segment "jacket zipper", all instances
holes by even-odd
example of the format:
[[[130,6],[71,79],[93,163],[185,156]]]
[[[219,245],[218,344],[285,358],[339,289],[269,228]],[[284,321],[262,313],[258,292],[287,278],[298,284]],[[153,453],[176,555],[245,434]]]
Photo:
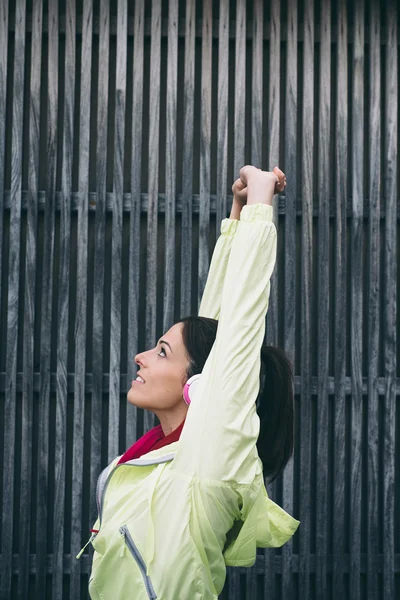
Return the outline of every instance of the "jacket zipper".
[[[124,537],[125,543],[131,553],[137,564],[142,575],[148,596],[150,600],[155,600],[157,597],[150,578],[147,574],[146,570],[147,571],[145,563],[137,547],[134,542],[132,537],[126,525],[122,525],[119,530]]]

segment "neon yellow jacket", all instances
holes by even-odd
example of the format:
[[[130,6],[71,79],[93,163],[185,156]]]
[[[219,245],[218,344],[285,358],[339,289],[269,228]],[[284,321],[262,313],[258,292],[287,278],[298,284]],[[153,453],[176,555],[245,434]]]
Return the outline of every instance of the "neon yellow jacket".
[[[95,551],[89,587],[92,600],[207,600],[216,599],[224,586],[227,566],[251,566],[256,560],[256,547],[280,547],[295,533],[298,522],[268,498],[256,446],[260,426],[255,404],[259,388],[260,348],[263,340],[271,277],[276,260],[276,230],[272,220],[272,208],[263,204],[243,207],[240,222],[226,219],[222,222],[221,235],[216,245],[200,310],[201,315],[219,319],[217,337],[194,394],[179,441],[118,466],[118,456],[100,476],[97,493],[100,516],[95,527],[100,532],[91,539]]]

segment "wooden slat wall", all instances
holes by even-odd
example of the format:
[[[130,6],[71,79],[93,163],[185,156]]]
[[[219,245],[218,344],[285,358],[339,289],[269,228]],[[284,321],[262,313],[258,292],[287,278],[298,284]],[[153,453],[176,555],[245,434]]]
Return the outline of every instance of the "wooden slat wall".
[[[279,241],[278,263],[273,282],[267,329],[267,342],[283,346],[295,363],[296,451],[283,476],[268,489],[273,498],[302,522],[298,533],[283,549],[260,551],[252,569],[230,569],[221,599],[393,599],[400,596],[400,428],[397,314],[399,203],[398,114],[399,12],[396,0],[285,1],[105,0],[4,1],[0,3],[0,322],[3,345],[0,349],[0,457],[3,467],[0,489],[1,523],[0,598],[86,598],[91,555],[75,560],[96,517],[94,491],[99,470],[153,424],[153,418],[126,404],[126,392],[136,371],[134,355],[152,344],[179,317],[195,312],[204,285],[213,241],[231,201],[231,187],[241,165],[251,162],[264,169],[279,164],[286,172],[289,185],[273,206]]]

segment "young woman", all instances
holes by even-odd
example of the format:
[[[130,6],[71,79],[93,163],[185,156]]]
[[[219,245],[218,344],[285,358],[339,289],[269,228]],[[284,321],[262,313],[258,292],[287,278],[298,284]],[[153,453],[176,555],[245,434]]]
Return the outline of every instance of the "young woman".
[[[264,484],[264,477],[272,479],[283,469],[291,454],[293,446],[293,382],[289,363],[281,351],[263,346],[270,282],[276,259],[276,230],[272,221],[272,197],[286,185],[284,174],[278,169],[268,173],[246,165],[233,187],[234,196],[231,217],[222,222],[221,235],[216,245],[199,315],[178,322],[160,339],[156,347],[135,357],[140,370],[127,395],[130,402],[157,415],[160,425],[144,436],[121,457],[117,457],[100,476],[97,491],[99,515],[91,541],[95,551],[89,589],[92,600],[152,599],[167,600],[209,600],[217,598],[225,582],[226,566],[251,566],[255,560],[257,547],[279,547],[295,533],[299,523],[269,499]]]

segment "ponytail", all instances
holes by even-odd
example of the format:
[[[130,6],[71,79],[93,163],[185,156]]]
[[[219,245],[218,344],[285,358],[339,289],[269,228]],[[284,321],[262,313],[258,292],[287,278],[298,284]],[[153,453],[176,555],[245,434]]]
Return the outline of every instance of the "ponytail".
[[[264,476],[270,481],[274,480],[286,465],[293,451],[294,410],[293,377],[291,365],[285,353],[281,349],[263,345],[261,349],[260,389],[256,404],[258,415],[260,419],[260,430],[257,446],[258,453],[263,465]],[[195,316],[181,319],[183,327],[182,334],[183,340],[189,360],[189,366],[186,374],[187,378],[202,372],[205,363],[215,340],[217,332],[218,321],[209,318]]]
[[[285,467],[293,452],[294,436],[294,407],[293,376],[291,364],[284,351],[279,348],[263,345],[261,349],[260,391],[257,400],[257,412],[260,419],[260,431],[257,446],[258,453],[263,465],[264,476],[270,482],[274,480]]]

